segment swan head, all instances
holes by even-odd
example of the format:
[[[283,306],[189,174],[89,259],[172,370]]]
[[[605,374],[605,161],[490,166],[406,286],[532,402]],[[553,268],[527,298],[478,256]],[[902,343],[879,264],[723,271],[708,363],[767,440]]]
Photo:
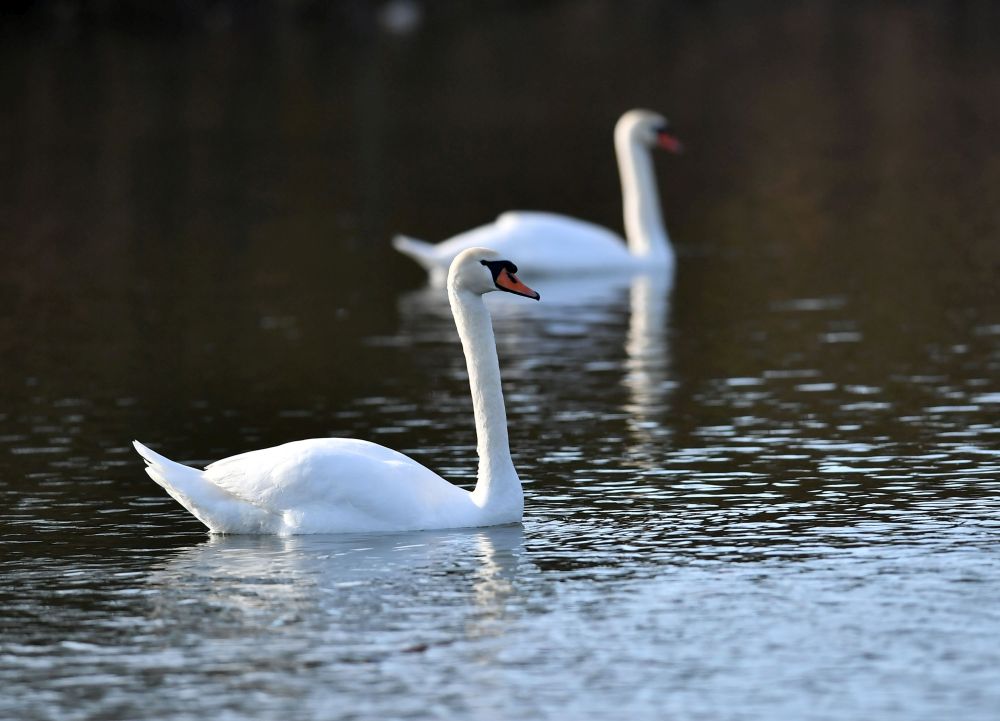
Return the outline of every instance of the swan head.
[[[457,255],[451,264],[448,276],[448,285],[450,289],[465,290],[481,295],[498,290],[539,300],[541,296],[517,278],[517,266],[495,251],[483,248],[470,248]]]
[[[625,113],[618,121],[615,128],[615,137],[618,142],[635,142],[650,148],[658,147],[679,155],[683,150],[682,144],[672,130],[669,122],[664,116],[652,111],[640,109],[634,109]]]

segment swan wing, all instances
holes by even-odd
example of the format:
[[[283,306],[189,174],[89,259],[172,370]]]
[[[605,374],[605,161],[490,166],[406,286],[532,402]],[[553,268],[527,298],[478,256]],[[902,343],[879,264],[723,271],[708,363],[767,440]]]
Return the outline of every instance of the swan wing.
[[[365,531],[413,529],[429,527],[443,520],[456,519],[471,508],[470,495],[407,456],[380,445],[356,439],[327,438],[299,441],[233,456],[208,465],[204,473],[209,481],[237,498],[283,516],[290,532]]]
[[[498,236],[493,242],[493,247],[511,257],[517,257],[519,262],[533,274],[557,274],[604,270],[632,265],[634,261],[622,237],[606,228],[590,222],[559,214],[533,211],[510,211],[501,215],[494,224]]]
[[[623,239],[612,231],[595,224],[559,214],[531,211],[509,211],[499,216],[495,222],[477,227],[453,237],[434,246],[442,261],[452,259],[464,250],[474,247],[489,247],[506,256],[515,257],[526,268],[530,266],[533,271],[544,270],[556,261],[561,265],[583,255],[589,258],[596,254],[628,257],[628,252]],[[544,268],[536,267],[541,260]]]
[[[553,232],[557,234],[569,234],[582,237],[600,238],[604,242],[610,242],[620,244],[624,243],[624,239],[618,234],[601,225],[573,217],[551,212],[516,210],[505,212],[498,217],[495,223],[498,227],[508,229],[515,233],[517,228],[534,233],[541,232]]]
[[[398,237],[394,242],[397,248],[412,257],[429,271],[432,284],[444,286],[448,268],[455,257],[465,250],[476,247],[488,247],[507,257],[514,257],[535,276],[568,274],[633,268],[636,263],[621,236],[599,225],[560,214],[536,211],[509,211],[500,215],[495,222],[473,228],[434,245]]]

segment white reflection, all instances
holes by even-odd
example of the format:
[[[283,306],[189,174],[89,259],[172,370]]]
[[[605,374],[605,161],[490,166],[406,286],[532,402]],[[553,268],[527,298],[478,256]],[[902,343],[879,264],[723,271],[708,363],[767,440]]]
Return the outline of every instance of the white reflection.
[[[335,624],[330,633],[344,635],[351,643],[376,644],[411,624],[412,630],[434,640],[435,624],[464,627],[466,636],[481,636],[494,632],[497,622],[506,618],[506,601],[515,591],[514,581],[523,552],[523,528],[518,525],[488,528],[394,534],[351,534],[280,537],[268,536],[210,536],[204,543],[179,551],[148,575],[157,616],[178,625],[183,633],[206,633],[201,627],[210,622],[214,634],[279,628]],[[417,623],[423,617],[438,614],[442,619],[425,624]]]
[[[674,383],[670,377],[669,317],[671,284],[667,279],[651,274],[644,274],[633,277],[630,289],[630,319],[625,344],[626,358],[626,370],[622,381],[628,391],[629,401],[623,408],[627,415],[632,441],[628,450],[648,463],[661,456],[656,452],[665,441],[669,431],[663,422],[669,411],[669,402]]]

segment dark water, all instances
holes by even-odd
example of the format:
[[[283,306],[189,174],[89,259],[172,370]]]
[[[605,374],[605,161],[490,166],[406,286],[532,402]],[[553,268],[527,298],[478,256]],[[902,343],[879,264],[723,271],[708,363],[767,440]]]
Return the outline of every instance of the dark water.
[[[0,464],[0,717],[22,719],[365,718],[994,719],[1000,704],[1000,219],[1000,13],[988,3],[799,3],[752,11],[736,5],[584,2],[464,10],[432,5],[419,32],[405,37],[283,20],[270,27],[164,35],[69,27],[7,31],[0,46]],[[637,105],[667,112],[689,148],[684,157],[656,159],[666,218],[680,256],[676,284],[596,278],[569,284],[521,275],[543,294],[539,305],[509,298],[493,303],[515,460],[527,492],[524,527],[377,536],[214,539],[148,480],[128,443],[135,437],[191,463],[304,437],[352,434],[401,449],[460,484],[473,482],[475,441],[464,368],[447,307],[387,241],[397,230],[437,240],[515,207],[560,210],[620,229],[620,204],[610,131],[619,113]]]

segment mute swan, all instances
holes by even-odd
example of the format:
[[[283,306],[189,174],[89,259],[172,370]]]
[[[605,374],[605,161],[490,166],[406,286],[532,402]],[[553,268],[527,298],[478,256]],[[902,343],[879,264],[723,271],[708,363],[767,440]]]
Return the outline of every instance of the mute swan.
[[[428,270],[432,285],[443,286],[451,260],[465,248],[486,245],[509,257],[516,257],[536,275],[552,275],[631,270],[656,270],[672,276],[675,256],[662,218],[650,148],[656,146],[678,154],[683,148],[664,117],[651,111],[637,109],[626,112],[616,124],[614,138],[622,188],[626,242],[617,234],[598,225],[559,214],[529,211],[504,212],[494,223],[477,227],[435,245],[402,235],[393,238],[393,246]]]
[[[147,462],[147,474],[214,533],[277,534],[396,531],[499,525],[521,521],[523,509],[523,488],[511,460],[497,352],[490,315],[482,296],[496,289],[539,300],[539,295],[516,278],[516,266],[492,250],[471,247],[456,257],[449,272],[448,295],[467,362],[478,441],[478,479],[474,491],[463,490],[401,453],[364,440],[333,438],[304,440],[242,454],[212,463],[203,471],[173,462],[136,441],[134,447]]]

